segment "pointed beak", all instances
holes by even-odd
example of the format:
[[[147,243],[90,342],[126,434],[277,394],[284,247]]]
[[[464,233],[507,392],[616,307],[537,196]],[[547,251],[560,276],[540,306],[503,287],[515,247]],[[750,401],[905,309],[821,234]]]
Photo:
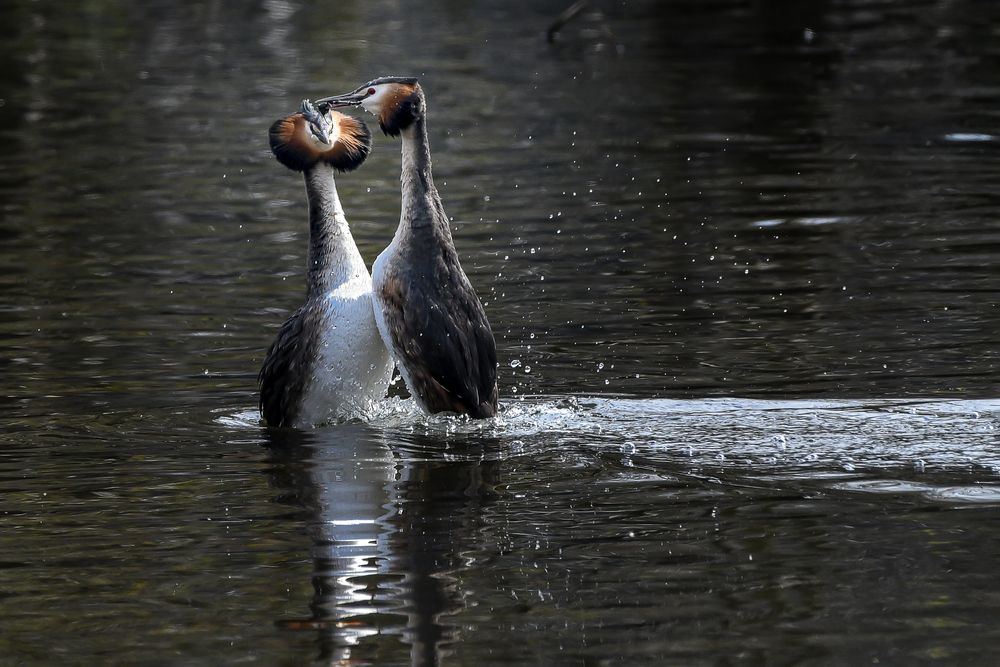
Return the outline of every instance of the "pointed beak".
[[[333,108],[353,106],[359,105],[366,95],[363,93],[353,92],[351,93],[328,97],[317,100],[316,104],[326,104]]]

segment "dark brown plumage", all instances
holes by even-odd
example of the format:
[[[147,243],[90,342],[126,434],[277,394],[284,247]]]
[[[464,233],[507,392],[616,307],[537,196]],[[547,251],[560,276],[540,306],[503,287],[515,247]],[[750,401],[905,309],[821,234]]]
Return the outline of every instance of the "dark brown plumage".
[[[298,417],[307,382],[312,373],[318,342],[318,331],[303,326],[309,316],[304,305],[285,321],[267,352],[264,363],[258,375],[258,384],[260,388],[259,406],[261,414],[268,425],[276,427],[292,426]]]
[[[411,257],[411,263],[400,260],[386,267],[377,280],[375,295],[388,334],[399,365],[404,368],[410,391],[423,403],[428,412],[453,412],[479,418],[493,417],[496,413],[498,400],[496,347],[491,329],[482,306],[459,264],[456,253],[431,250],[422,257]],[[407,275],[422,272],[426,278],[414,280]],[[427,284],[437,285],[437,289],[429,290],[422,287]]]

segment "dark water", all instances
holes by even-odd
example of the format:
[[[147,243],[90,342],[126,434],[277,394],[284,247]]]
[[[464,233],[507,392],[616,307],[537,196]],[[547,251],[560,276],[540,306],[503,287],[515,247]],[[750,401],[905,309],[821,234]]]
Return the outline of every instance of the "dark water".
[[[1000,4],[970,0],[720,0],[596,2],[548,44],[544,29],[570,2],[44,3],[10,0],[0,8],[0,378],[0,664],[446,664],[625,665],[648,664],[992,664],[1000,645],[1000,437],[998,327],[1000,294]],[[271,159],[265,137],[269,123],[307,98],[340,92],[386,72],[420,76],[428,97],[436,176],[467,272],[484,299],[500,345],[504,415],[488,424],[422,418],[398,400],[376,421],[295,433],[271,433],[256,424],[255,374],[276,327],[302,297],[306,229],[301,182]],[[369,262],[388,241],[398,218],[398,144],[379,135],[370,161],[338,182],[357,240]]]

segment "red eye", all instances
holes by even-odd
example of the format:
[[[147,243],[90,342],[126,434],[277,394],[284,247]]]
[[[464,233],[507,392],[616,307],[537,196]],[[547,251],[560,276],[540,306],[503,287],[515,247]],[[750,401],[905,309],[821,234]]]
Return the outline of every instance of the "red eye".
[[[375,94],[375,89],[373,88],[369,88],[367,91],[367,95],[370,96]]]

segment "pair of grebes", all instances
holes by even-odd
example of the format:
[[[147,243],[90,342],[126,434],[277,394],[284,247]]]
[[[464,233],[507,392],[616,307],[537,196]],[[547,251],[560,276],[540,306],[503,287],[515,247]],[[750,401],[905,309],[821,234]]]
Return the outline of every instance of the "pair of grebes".
[[[346,94],[303,103],[300,112],[274,122],[269,133],[271,150],[282,165],[304,174],[309,209],[309,240],[306,302],[282,326],[266,357],[259,375],[261,413],[269,425],[302,427],[367,416],[386,395],[394,363],[419,407],[426,413],[449,412],[480,419],[496,415],[498,402],[496,344],[482,305],[460,265],[447,218],[432,179],[424,94],[415,78],[382,77]],[[355,170],[370,152],[371,134],[364,122],[332,109],[359,105],[376,117],[385,135],[402,138],[401,217],[392,241],[376,259],[370,275],[352,236],[335,185],[335,173]]]

